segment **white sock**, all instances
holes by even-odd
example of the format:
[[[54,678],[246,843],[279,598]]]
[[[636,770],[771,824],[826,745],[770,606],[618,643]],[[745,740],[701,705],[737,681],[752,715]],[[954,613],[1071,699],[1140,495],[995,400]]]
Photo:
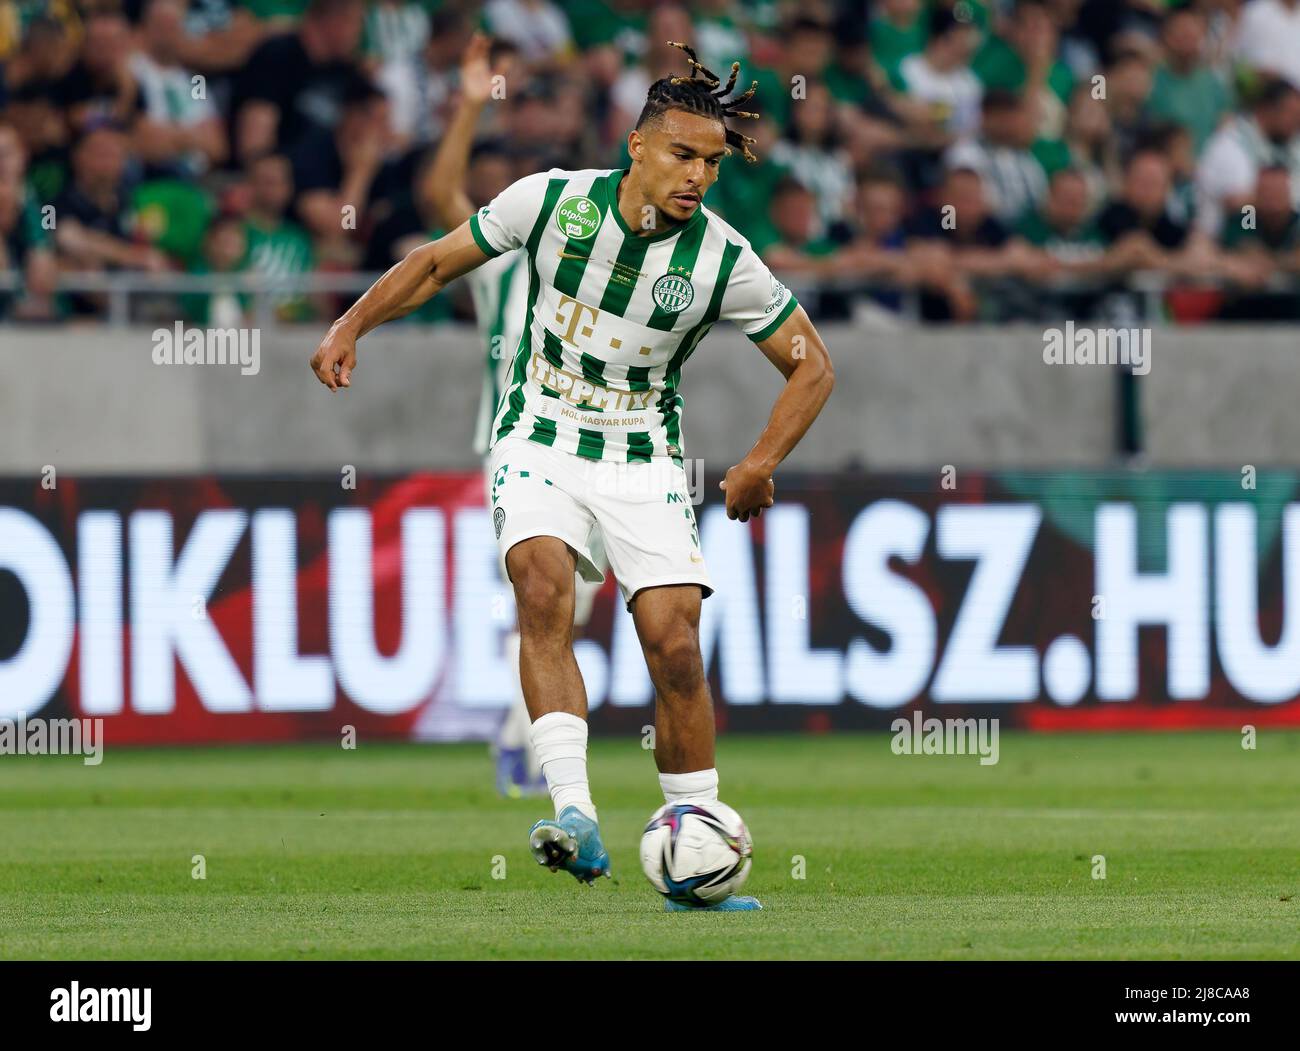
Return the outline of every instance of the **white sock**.
[[[549,712],[532,723],[531,734],[533,745],[553,800],[557,817],[567,806],[575,806],[585,815],[595,820],[597,815],[591,796],[588,782],[586,758],[588,729],[586,721],[572,714],[563,712]]]
[[[686,773],[659,773],[659,779],[666,803],[686,801],[697,802],[717,802],[719,778],[716,768]]]

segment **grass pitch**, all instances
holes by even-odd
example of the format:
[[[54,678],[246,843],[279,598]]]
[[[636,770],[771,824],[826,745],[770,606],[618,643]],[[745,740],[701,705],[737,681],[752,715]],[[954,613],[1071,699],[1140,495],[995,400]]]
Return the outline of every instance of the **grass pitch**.
[[[1243,750],[1239,733],[1223,732],[1156,735],[1001,735],[1001,763],[983,768],[975,757],[894,756],[886,734],[723,738],[718,746],[723,798],[744,814],[756,843],[755,863],[747,888],[767,906],[761,914],[668,914],[640,872],[636,846],[647,816],[662,802],[651,757],[634,739],[592,742],[592,783],[616,879],[588,888],[537,867],[526,850],[526,831],[550,801],[498,799],[485,746],[360,745],[354,752],[328,745],[109,751],[97,769],[74,758],[0,757],[0,958],[944,958],[1300,958],[1300,732],[1262,731],[1255,751]],[[1105,858],[1105,879],[1093,879],[1096,854]],[[207,878],[191,878],[201,853]]]

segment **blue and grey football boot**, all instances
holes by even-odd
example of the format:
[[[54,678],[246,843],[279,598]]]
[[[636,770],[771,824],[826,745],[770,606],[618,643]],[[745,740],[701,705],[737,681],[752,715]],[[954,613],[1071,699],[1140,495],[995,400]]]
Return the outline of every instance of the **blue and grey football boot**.
[[[694,906],[665,899],[665,911],[697,912],[714,911],[761,911],[763,907],[756,897],[750,896],[743,896],[734,894],[711,906]]]
[[[533,825],[529,834],[529,847],[538,863],[554,871],[562,868],[583,883],[590,884],[600,876],[611,877],[609,857],[602,843],[597,823],[583,814],[576,806],[568,806],[554,819],[541,819]]]

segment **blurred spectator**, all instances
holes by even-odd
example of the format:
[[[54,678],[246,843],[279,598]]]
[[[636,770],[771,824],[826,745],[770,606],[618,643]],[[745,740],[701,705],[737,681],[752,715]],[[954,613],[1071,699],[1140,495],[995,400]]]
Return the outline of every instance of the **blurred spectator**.
[[[971,61],[972,68],[986,90],[1001,89],[1023,95],[1031,108],[1031,118],[1037,136],[1059,139],[1064,127],[1066,105],[1073,87],[1073,74],[1058,56],[1059,32],[1052,13],[1044,0],[1015,0],[1010,12],[1000,24],[998,33],[988,38]]]
[[[903,287],[912,284],[913,270],[906,253],[906,189],[902,179],[891,171],[876,169],[867,172],[858,180],[855,199],[857,235],[853,243],[841,251],[838,259],[841,271],[868,281]],[[895,312],[901,308],[902,298],[897,290],[872,288],[869,295],[877,303]]]
[[[66,76],[76,56],[76,50],[69,29],[73,27],[80,30],[80,21],[75,9],[68,3],[62,7],[70,17],[67,21],[44,14],[37,15],[27,25],[20,37],[16,31],[8,41],[9,50],[3,68],[3,86],[9,91],[20,89],[53,94],[61,80]]]
[[[755,62],[746,68],[744,80],[738,84],[743,88],[756,79],[759,85],[757,96],[761,101],[763,114],[782,128],[788,127],[798,102],[802,103],[805,91],[814,82],[821,82],[830,68],[834,54],[834,37],[831,24],[814,9],[805,8],[782,27],[781,46],[774,62]],[[724,76],[723,70],[715,70],[719,76]]]
[[[1004,224],[1014,225],[1025,212],[1036,209],[1047,194],[1048,180],[1042,164],[1031,150],[1035,135],[1032,111],[1023,98],[1007,90],[993,89],[983,98],[981,130],[979,137],[954,144],[945,155],[945,164],[951,168],[965,167],[979,172],[994,216]]]
[[[1257,72],[1285,78],[1295,87],[1300,88],[1300,0],[1250,0],[1242,10],[1238,26],[1237,43],[1237,55],[1244,64]]]
[[[1227,250],[1257,259],[1263,272],[1270,273],[1276,270],[1295,272],[1300,268],[1300,214],[1294,204],[1291,172],[1283,166],[1264,167],[1259,171],[1253,196],[1255,209],[1240,222],[1227,223],[1223,226],[1221,243]]]
[[[524,63],[536,73],[560,67],[572,60],[573,44],[568,22],[562,10],[549,0],[488,0],[483,13],[488,28],[495,35],[507,40],[517,48]]]
[[[247,6],[242,5],[240,0],[189,0],[185,18],[185,34],[179,42],[178,58],[182,64],[206,74],[227,74],[243,66],[258,44],[274,30],[276,23],[260,21]]]
[[[1173,123],[1163,123],[1152,126],[1142,141],[1141,147],[1158,151],[1164,155],[1170,166],[1171,187],[1166,206],[1170,217],[1181,226],[1192,226],[1195,215],[1196,191],[1196,154],[1191,133],[1187,128]]]
[[[246,269],[270,279],[309,274],[314,269],[315,261],[311,240],[306,231],[287,216],[294,197],[293,171],[288,158],[280,154],[267,154],[249,164],[249,203],[244,219],[244,234],[247,251]],[[273,301],[277,316],[284,321],[308,321],[315,314],[311,301],[303,295],[290,294]]]
[[[396,59],[383,63],[375,79],[390,100],[392,128],[400,140],[411,145],[429,145],[441,135],[446,123],[456,83],[458,65],[472,28],[463,14],[453,8],[437,12],[432,16],[429,38],[419,54],[407,59]],[[512,94],[515,85],[507,81],[507,95]]]
[[[1264,167],[1258,174],[1254,198],[1256,203],[1254,212],[1238,223],[1224,224],[1221,242],[1234,268],[1231,275],[1238,285],[1238,291],[1218,314],[1224,320],[1295,320],[1300,317],[1300,302],[1288,286],[1266,293],[1265,286],[1283,276],[1300,273],[1300,213],[1295,208],[1291,174],[1285,167]]]
[[[355,262],[356,244],[351,234],[377,218],[373,211],[377,203],[400,194],[404,177],[409,187],[410,172],[404,170],[387,117],[387,101],[381,92],[360,80],[345,95],[337,124],[332,128],[309,131],[288,153],[298,194],[297,217],[314,238],[323,257],[342,262]]]
[[[1152,149],[1140,149],[1129,159],[1121,192],[1098,216],[1098,226],[1108,246],[1108,261],[1117,270],[1161,270],[1188,276],[1210,276],[1216,264],[1212,245],[1203,234],[1195,233],[1170,215],[1168,205],[1172,184],[1172,167],[1163,153]]]
[[[690,15],[684,6],[676,3],[656,5],[649,17],[647,52],[641,61],[626,68],[614,82],[610,91],[610,108],[607,121],[607,138],[617,142],[635,123],[644,107],[650,86],[660,78],[682,74],[683,52],[668,42],[673,41],[694,45],[695,34]],[[724,75],[722,70],[713,70],[720,76]]]
[[[822,277],[832,277],[836,271],[835,253],[838,245],[817,232],[821,229],[816,196],[796,178],[787,176],[774,188],[769,207],[770,223],[767,230],[751,243],[753,248],[772,267],[792,275]]]
[[[926,44],[928,27],[921,0],[880,0],[879,4],[872,7],[873,13],[869,25],[871,53],[892,86],[899,92],[907,88],[900,68],[904,60],[924,50]]]
[[[1126,162],[1149,127],[1147,104],[1152,88],[1152,62],[1145,51],[1134,49],[1127,49],[1117,54],[1105,74],[1105,105],[1109,118],[1111,134],[1121,162]]]
[[[1173,121],[1187,129],[1192,135],[1194,149],[1200,150],[1232,104],[1231,92],[1225,81],[1207,65],[1203,58],[1205,43],[1205,22],[1203,14],[1194,7],[1172,8],[1166,15],[1162,29],[1164,60],[1155,68],[1151,92],[1147,104],[1150,115],[1157,119]]]
[[[1093,219],[1087,180],[1079,170],[1066,168],[1052,175],[1047,197],[1040,208],[1023,216],[1015,229],[1028,243],[1041,249],[1054,261],[1056,269],[1067,273],[1092,273],[1099,269],[1105,250],[1104,237]]]
[[[958,21],[949,9],[937,7],[932,10],[928,25],[928,39],[925,49],[904,59],[900,65],[901,75],[909,97],[927,107],[933,124],[941,130],[946,141],[975,134],[978,130],[982,85],[968,65],[978,43],[978,32],[971,23]]]
[[[1240,215],[1242,207],[1249,203],[1261,167],[1282,166],[1292,172],[1292,190],[1297,190],[1300,173],[1300,92],[1286,81],[1277,78],[1266,83],[1256,99],[1250,113],[1237,115],[1211,137],[1200,157],[1197,173],[1197,227],[1211,236],[1218,235],[1225,221]]]
[[[27,199],[20,173],[17,178],[9,171],[0,174],[0,274],[15,275],[19,280],[19,290],[0,289],[0,318],[16,318],[26,320],[48,320],[54,317],[54,288],[57,272],[50,236],[35,205]],[[0,134],[12,134],[11,130],[0,126]]]
[[[72,150],[72,180],[54,203],[56,218],[56,243],[63,263],[73,269],[125,268],[164,271],[170,268],[166,256],[149,246],[134,242],[129,221],[129,185],[127,177],[128,139],[123,131],[110,123],[103,123],[86,130]]]
[[[330,131],[338,123],[344,96],[368,83],[356,61],[365,10],[360,0],[312,0],[296,32],[269,38],[256,49],[237,81],[232,104],[235,154],[240,163],[268,151],[291,149],[311,131]]]
[[[204,236],[201,255],[191,264],[190,272],[197,275],[232,273],[239,273],[245,270],[248,257],[244,226],[236,216],[223,215],[214,220]],[[248,320],[251,301],[251,294],[229,290],[222,290],[204,294],[188,294],[182,297],[182,311],[186,318],[200,326],[216,328],[229,328],[243,325]]]
[[[381,65],[416,60],[428,41],[430,34],[429,14],[425,7],[410,0],[374,0],[367,7],[363,32],[362,52]]]
[[[816,196],[817,236],[824,236],[835,226],[843,222],[851,204],[853,176],[833,99],[824,84],[814,82],[807,85],[806,95],[793,110],[791,119],[784,136],[773,145],[773,160],[786,168]]]
[[[139,87],[144,111],[135,124],[134,146],[153,172],[181,177],[202,175],[210,166],[223,164],[228,152],[224,124],[207,95],[205,83],[177,63],[184,29],[184,0],[147,0],[142,16],[140,30],[141,49],[132,56],[129,67]]]
[[[1122,166],[1117,143],[1111,134],[1111,124],[1105,101],[1093,98],[1089,85],[1080,85],[1073,93],[1068,111],[1064,145],[1066,164],[1078,170],[1087,181],[1090,202],[1094,208],[1107,198],[1111,185],[1117,184],[1122,176]]]
[[[913,224],[908,249],[926,292],[921,301],[922,317],[931,320],[974,320],[981,308],[972,288],[971,280],[1034,275],[1042,270],[1044,255],[1010,233],[990,212],[979,173],[967,167],[950,169],[938,194],[938,205],[922,213]]]
[[[126,19],[120,12],[105,8],[96,10],[87,16],[80,57],[53,89],[56,102],[65,112],[73,135],[78,134],[94,123],[107,120],[129,128],[142,105],[137,85],[129,67],[131,51],[131,31]]]
[[[127,135],[114,125],[104,122],[85,131],[72,150],[72,179],[54,202],[56,221],[55,243],[61,268],[72,271],[96,271],[118,269],[135,269],[165,273],[171,266],[164,252],[133,239],[129,211],[129,184],[127,176]],[[68,297],[73,313],[94,314],[103,311],[104,296],[79,294]]]

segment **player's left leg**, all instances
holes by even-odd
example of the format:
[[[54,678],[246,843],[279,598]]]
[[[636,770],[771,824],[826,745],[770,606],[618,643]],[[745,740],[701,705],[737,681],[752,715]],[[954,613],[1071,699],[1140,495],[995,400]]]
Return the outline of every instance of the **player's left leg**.
[[[702,601],[713,589],[706,569],[685,473],[680,466],[658,463],[616,465],[606,469],[606,483],[593,491],[589,502],[605,544],[606,554],[635,623],[656,694],[656,759],[665,800],[706,803],[718,800],[718,776],[714,761],[714,717],[697,633]],[[733,896],[713,908],[722,912],[762,908],[756,899]]]
[[[702,595],[698,585],[688,584],[650,587],[638,591],[631,602],[631,610],[656,695],[654,755],[666,801],[716,801],[718,782],[714,754],[715,727],[712,701],[705,675],[698,635]]]
[[[713,704],[704,670],[698,634],[702,592],[697,584],[648,587],[635,593],[630,607],[656,694],[655,758],[666,803],[696,803],[706,807],[718,801],[718,775],[715,764],[715,728]],[[750,911],[762,908],[756,897],[732,895],[710,908],[716,911]],[[667,911],[691,911],[688,906],[665,901]]]

